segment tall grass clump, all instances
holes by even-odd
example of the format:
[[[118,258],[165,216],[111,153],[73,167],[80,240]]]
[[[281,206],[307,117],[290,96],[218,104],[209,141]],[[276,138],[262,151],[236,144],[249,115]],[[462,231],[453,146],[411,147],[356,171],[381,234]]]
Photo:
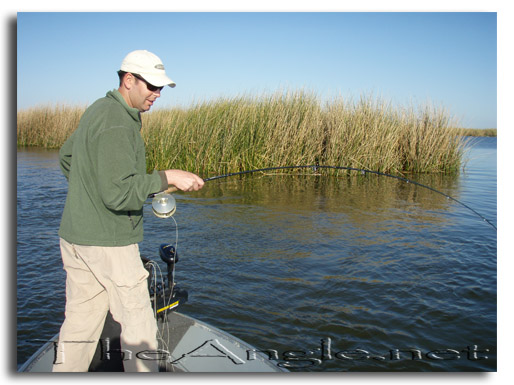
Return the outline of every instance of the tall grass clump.
[[[323,103],[315,94],[301,90],[258,95],[247,95],[194,103],[190,107],[162,109],[143,114],[142,134],[146,144],[148,170],[178,168],[190,170],[204,176],[268,167],[316,164],[360,168],[390,173],[456,173],[461,168],[464,144],[454,122],[445,110],[427,106],[416,108],[395,107],[379,99],[365,96],[356,101],[339,98]],[[56,107],[18,112],[18,145],[33,145],[58,148],[75,128],[84,109]]]
[[[86,107],[77,107],[61,105],[53,106],[48,106],[50,105],[31,108],[26,110],[18,111],[17,116],[17,142],[18,146],[34,146],[47,148],[51,149],[60,147],[76,128]]]
[[[429,106],[425,106],[417,111],[410,109],[403,114],[401,120],[402,124],[405,128],[400,136],[399,145],[399,152],[402,157],[401,163],[404,171],[418,173],[442,172],[451,174],[459,171],[462,161],[462,153],[466,140],[462,139],[457,130],[453,128],[453,122],[446,111]]]
[[[328,104],[326,111],[325,131],[327,140],[324,159],[328,162],[349,167],[362,168],[391,173],[427,173],[432,172],[457,173],[461,165],[464,144],[456,130],[452,128],[452,122],[447,112],[428,106],[415,110],[411,108],[394,108],[388,103],[369,97],[363,97],[357,102],[345,102],[341,100]]]
[[[327,104],[324,125],[325,146],[324,159],[332,164],[343,165],[355,168],[364,168],[382,172],[387,171],[400,172],[402,168],[400,164],[400,158],[398,142],[402,127],[398,126],[397,118],[389,106],[379,101],[375,101],[370,98],[361,98],[357,103],[340,99]]]
[[[188,109],[180,109],[156,111],[144,116],[144,136],[147,143],[149,166],[158,168],[183,167],[203,174],[233,172],[258,168],[291,165],[319,164],[363,168],[383,172],[406,173],[456,173],[461,166],[463,151],[463,142],[455,129],[451,128],[454,124],[446,111],[431,107],[417,108],[394,108],[388,103],[369,97],[362,97],[356,102],[339,99],[322,104],[314,94],[302,91],[258,96],[223,99],[197,104]]]
[[[321,107],[313,95],[299,92],[255,97],[246,96],[229,99],[219,99],[211,102],[199,103],[186,110],[168,110],[156,111],[144,116],[144,135],[147,145],[147,153],[149,164],[157,168],[182,167],[204,174],[240,171],[252,168],[266,167],[270,165],[299,164],[313,163],[318,160],[322,151],[322,142],[319,137],[319,128],[323,119]]]

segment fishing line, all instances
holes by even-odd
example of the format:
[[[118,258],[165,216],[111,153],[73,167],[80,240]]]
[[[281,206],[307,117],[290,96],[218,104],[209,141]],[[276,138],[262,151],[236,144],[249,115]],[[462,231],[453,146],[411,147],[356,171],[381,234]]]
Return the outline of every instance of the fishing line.
[[[169,305],[171,302],[173,291],[173,289],[175,285],[175,267],[176,263],[173,263],[171,289],[170,296],[166,305]],[[178,253],[178,225],[174,217],[172,215],[171,219],[172,218],[175,224],[175,254],[177,257]]]
[[[149,266],[151,270],[150,269],[151,279],[151,287],[153,287],[154,299],[153,297],[154,307],[154,315],[156,318],[157,314],[157,295],[158,289],[157,285],[159,280],[162,284],[164,281],[162,271],[159,265],[155,261],[149,260],[145,263],[145,266]]]
[[[424,188],[439,194],[461,205],[469,210],[479,217],[488,224],[497,230],[496,226],[486,218],[468,205],[445,193],[431,187],[404,177],[371,170],[349,167],[339,166],[321,165],[315,164],[317,165],[303,165],[289,166],[269,167],[230,173],[211,177],[203,179],[205,182],[235,176],[260,172],[272,171],[288,169],[305,169],[310,168],[315,172],[319,169],[330,169],[341,170],[356,171],[361,173],[364,175],[367,173],[393,178]]]
[[[145,264],[146,267],[150,269],[151,278],[150,279],[150,285],[153,289],[153,305],[155,319],[158,319],[159,305],[158,297],[162,297],[163,303],[162,311],[164,312],[162,318],[163,326],[162,330],[167,331],[164,335],[158,328],[157,333],[157,338],[161,343],[165,350],[168,351],[169,340],[170,338],[168,324],[168,318],[167,314],[170,309],[170,305],[174,299],[173,294],[173,290],[175,286],[175,263],[172,264],[171,279],[171,283],[168,278],[169,291],[169,295],[166,294],[166,283],[164,279],[162,271],[158,263],[152,260],[148,260]],[[177,255],[178,245],[178,225],[173,215],[175,211],[175,203],[173,197],[173,205],[167,205],[172,210],[171,214],[156,211],[154,205],[154,213],[157,217],[164,218],[172,218],[175,225],[175,246],[174,244],[175,255]]]
[[[153,302],[154,318],[157,319],[158,300],[158,296],[159,290],[158,286],[159,282],[163,291],[165,282],[163,276],[162,271],[158,263],[149,259],[145,264],[145,266],[151,275],[150,285],[153,289]],[[157,327],[157,340],[161,342],[162,346],[167,350],[168,348],[169,336],[165,337]],[[164,326],[163,330],[168,330],[167,325],[168,321],[166,316],[163,321]]]

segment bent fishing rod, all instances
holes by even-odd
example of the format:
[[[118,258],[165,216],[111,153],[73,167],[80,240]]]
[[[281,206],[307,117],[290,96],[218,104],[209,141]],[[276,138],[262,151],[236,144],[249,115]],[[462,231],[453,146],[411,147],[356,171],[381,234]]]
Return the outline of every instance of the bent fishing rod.
[[[284,166],[270,167],[234,172],[216,176],[210,177],[203,179],[205,182],[236,176],[255,173],[291,169],[312,169],[314,173],[319,169],[330,169],[352,171],[360,172],[362,175],[371,174],[393,178],[398,180],[424,188],[439,194],[459,204],[472,212],[496,230],[497,230],[496,226],[490,221],[468,205],[445,193],[426,185],[406,178],[401,176],[389,174],[377,171],[351,167],[340,166],[322,165],[317,164],[313,165],[306,165]],[[164,192],[167,193],[177,191],[176,187],[172,187]],[[150,197],[156,197],[160,194],[155,194]],[[154,212],[159,216],[154,207]]]

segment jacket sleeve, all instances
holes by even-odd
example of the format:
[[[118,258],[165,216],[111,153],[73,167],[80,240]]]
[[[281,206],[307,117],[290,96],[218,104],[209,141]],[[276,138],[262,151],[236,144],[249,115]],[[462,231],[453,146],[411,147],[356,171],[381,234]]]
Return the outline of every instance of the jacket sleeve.
[[[102,200],[109,209],[116,211],[140,210],[150,194],[161,191],[164,183],[162,175],[155,171],[150,174],[146,174],[146,162],[144,158],[144,146],[141,138],[135,138],[140,133],[132,132],[124,127],[112,127],[103,131],[98,137],[96,144],[97,153],[96,172],[98,179],[99,192]]]
[[[62,172],[67,179],[69,179],[69,174],[71,169],[72,159],[72,153],[74,132],[66,141],[61,148],[59,152],[59,157],[60,167]]]

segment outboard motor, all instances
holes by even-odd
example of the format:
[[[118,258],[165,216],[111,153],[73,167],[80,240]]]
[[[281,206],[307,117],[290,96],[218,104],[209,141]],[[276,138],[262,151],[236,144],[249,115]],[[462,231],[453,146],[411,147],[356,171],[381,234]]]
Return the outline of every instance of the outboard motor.
[[[175,247],[170,244],[161,244],[159,248],[159,253],[161,260],[167,264],[167,281],[172,289],[174,285],[174,267],[178,260],[178,254],[176,251]]]
[[[166,283],[164,283],[164,290],[157,290],[161,293],[155,293],[157,298],[156,309],[156,314],[158,318],[164,318],[167,311],[171,311],[188,300],[188,294],[187,290],[183,290],[176,286],[174,280],[175,264],[179,261],[178,254],[174,246],[170,244],[161,244],[159,247],[159,254],[162,261],[166,263],[167,267],[167,276]]]
[[[175,247],[170,244],[161,244],[159,248],[159,253],[161,258],[168,266],[169,267],[178,262],[178,255],[176,252]]]

